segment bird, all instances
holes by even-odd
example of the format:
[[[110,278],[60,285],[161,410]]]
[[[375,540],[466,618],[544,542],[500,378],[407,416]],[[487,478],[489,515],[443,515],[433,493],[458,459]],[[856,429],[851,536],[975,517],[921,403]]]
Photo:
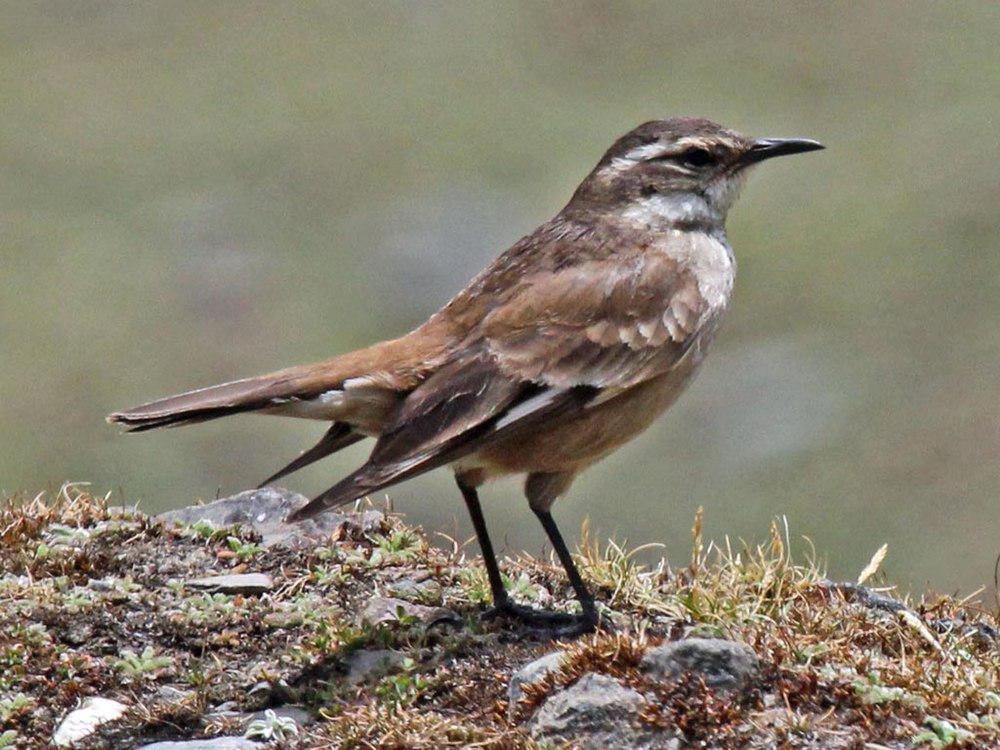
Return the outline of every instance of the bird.
[[[589,633],[602,624],[596,604],[550,511],[555,500],[566,493],[577,475],[642,432],[675,401],[701,365],[732,297],[736,265],[724,224],[751,167],[771,158],[823,149],[818,141],[801,138],[751,138],[704,118],[678,117],[645,122],[617,139],[579,185],[562,211],[511,246],[424,323],[405,335],[319,362],[187,392],[111,414],[107,419],[133,432],[196,423],[243,412],[311,419],[331,423],[318,443],[262,482],[262,487],[367,437],[376,440],[365,463],[289,516],[289,522],[303,520],[440,467],[451,467],[475,531],[492,593],[492,606],[484,616],[500,616],[567,635]],[[508,475],[523,476],[526,501],[542,526],[579,602],[579,612],[544,611],[515,603],[506,590],[480,505],[479,488],[488,481]]]

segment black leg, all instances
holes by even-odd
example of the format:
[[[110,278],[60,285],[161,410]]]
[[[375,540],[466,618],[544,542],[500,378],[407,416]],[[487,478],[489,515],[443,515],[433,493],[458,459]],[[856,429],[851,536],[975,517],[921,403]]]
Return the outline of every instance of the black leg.
[[[488,610],[484,617],[508,616],[532,625],[548,627],[563,626],[575,622],[575,618],[567,613],[542,611],[514,603],[510,598],[504,586],[496,557],[485,523],[476,489],[456,477],[456,481],[466,503],[482,553],[490,584],[493,601],[493,607]]]
[[[576,632],[591,632],[598,624],[599,618],[594,600],[581,577],[569,551],[549,511],[534,510],[536,515],[541,523],[566,573],[580,603],[582,608],[582,619]]]
[[[504,586],[495,554],[485,523],[476,488],[465,484],[460,477],[456,477],[456,481],[464,499],[473,524],[484,561],[491,589],[494,605],[498,608],[502,608],[507,605],[509,598]]]

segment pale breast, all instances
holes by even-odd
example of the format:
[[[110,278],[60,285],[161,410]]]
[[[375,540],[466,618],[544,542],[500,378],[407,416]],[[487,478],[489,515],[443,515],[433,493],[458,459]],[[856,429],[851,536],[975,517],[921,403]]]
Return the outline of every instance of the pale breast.
[[[651,246],[650,251],[661,253],[677,261],[695,276],[699,292],[707,304],[707,308],[703,314],[706,318],[717,314],[727,307],[733,290],[736,268],[733,253],[724,234],[695,231],[669,230]]]

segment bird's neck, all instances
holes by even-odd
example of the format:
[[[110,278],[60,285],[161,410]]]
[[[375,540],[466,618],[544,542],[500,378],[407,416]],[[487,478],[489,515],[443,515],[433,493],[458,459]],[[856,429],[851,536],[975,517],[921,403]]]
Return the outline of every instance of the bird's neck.
[[[728,205],[720,206],[711,196],[701,192],[678,191],[669,193],[657,193],[636,198],[623,205],[609,206],[591,203],[576,205],[573,201],[562,211],[562,217],[571,221],[592,224],[601,224],[621,231],[658,234],[669,231],[685,231],[700,232],[719,238],[725,237],[725,222]]]
[[[644,196],[632,202],[618,214],[618,220],[629,226],[655,232],[669,230],[698,231],[713,235],[724,235],[726,212],[718,208],[703,193],[687,192],[676,192]]]

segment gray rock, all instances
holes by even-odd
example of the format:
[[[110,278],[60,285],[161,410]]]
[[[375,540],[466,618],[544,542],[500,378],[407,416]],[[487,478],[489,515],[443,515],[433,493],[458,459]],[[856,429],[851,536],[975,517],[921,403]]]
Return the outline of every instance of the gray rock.
[[[174,741],[158,742],[141,746],[137,750],[260,750],[261,744],[242,737],[228,736],[206,739],[198,739],[182,741]]]
[[[414,617],[423,624],[432,625],[441,622],[457,622],[460,618],[452,611],[442,607],[430,607],[410,602],[400,599],[385,597],[374,597],[368,604],[360,615],[360,620],[362,624],[376,625],[387,622],[393,622],[403,617]]]
[[[166,685],[157,689],[150,700],[155,705],[168,705],[177,704],[190,699],[195,695],[195,691],[183,690],[172,686]]]
[[[71,711],[62,721],[54,733],[52,740],[54,745],[58,747],[75,747],[84,739],[90,735],[102,724],[113,721],[123,716],[128,709],[126,705],[117,701],[101,697],[91,697],[84,700],[80,708]]]
[[[512,718],[516,715],[518,702],[525,696],[522,686],[540,681],[546,676],[558,668],[563,658],[563,652],[557,651],[547,654],[523,666],[516,672],[512,676],[508,686],[508,715]]]
[[[348,670],[347,679],[349,684],[356,685],[370,681],[374,678],[382,676],[391,671],[403,661],[405,656],[398,652],[387,649],[363,649],[354,652],[347,657],[345,661]]]
[[[244,492],[203,505],[191,506],[159,514],[157,518],[165,522],[189,525],[205,520],[220,528],[238,525],[244,528],[251,528],[261,535],[263,547],[285,547],[292,548],[324,542],[348,526],[367,532],[378,529],[384,520],[384,514],[379,511],[366,511],[358,513],[327,512],[302,522],[290,524],[284,520],[291,512],[304,506],[309,500],[303,495],[279,488],[266,487]]]
[[[273,581],[269,575],[258,573],[247,573],[245,574],[236,574],[212,576],[189,580],[184,583],[187,587],[204,591],[232,594],[241,594],[252,595],[264,593],[273,588]]]
[[[265,680],[257,683],[248,691],[244,700],[244,705],[248,707],[259,708],[265,707],[271,702],[272,690],[272,682]]]
[[[94,629],[91,624],[81,620],[74,620],[68,627],[63,636],[63,640],[71,645],[80,646],[90,641],[94,634]]]
[[[644,725],[638,715],[646,701],[640,693],[605,675],[588,673],[573,685],[549,697],[527,724],[531,737],[537,741],[568,743],[583,750],[651,750],[656,749],[673,750],[681,745],[673,734]]]
[[[240,704],[235,701],[227,701],[216,706],[205,713],[200,719],[201,725],[206,727],[214,723],[222,721],[248,720],[251,713],[240,710]]]
[[[643,671],[655,678],[670,679],[685,673],[691,673],[701,677],[709,687],[726,690],[743,689],[758,672],[758,660],[753,651],[743,644],[728,640],[711,638],[690,638],[673,642],[651,650],[644,655],[641,664]]]

